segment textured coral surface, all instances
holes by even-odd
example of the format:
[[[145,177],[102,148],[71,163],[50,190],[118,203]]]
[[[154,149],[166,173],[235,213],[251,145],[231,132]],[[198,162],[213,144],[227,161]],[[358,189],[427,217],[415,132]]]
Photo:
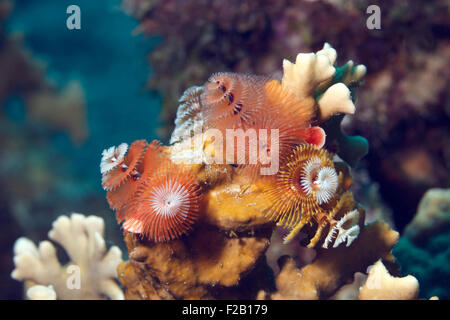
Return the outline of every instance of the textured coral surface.
[[[275,280],[277,290],[271,294],[260,292],[258,298],[284,299],[322,299],[331,297],[342,285],[351,280],[355,272],[365,272],[365,269],[374,263],[380,258],[391,260],[390,251],[398,240],[398,233],[390,229],[387,225],[378,222],[366,227],[361,233],[353,245],[349,248],[341,247],[330,251],[326,250],[319,250],[316,257],[312,263],[300,269],[297,268],[294,261],[289,256],[284,256],[279,260],[280,267],[280,271]]]
[[[251,235],[247,233],[231,236],[212,226],[205,224],[197,226],[196,231],[187,238],[180,240],[175,240],[167,244],[158,244],[141,241],[134,236],[130,234],[125,237],[129,253],[130,261],[122,264],[118,270],[120,280],[126,289],[126,299],[207,299],[238,298],[247,299],[254,298],[256,286],[249,286],[255,266],[263,260],[264,254],[270,243],[271,228],[261,230]]]
[[[93,287],[83,282],[84,292],[66,291],[66,262],[47,240],[37,246],[32,243],[45,237],[50,223],[60,214],[75,211],[97,213],[105,219],[107,238],[121,247],[126,260],[116,269],[126,299],[380,299],[449,298],[449,233],[448,220],[450,170],[448,93],[450,74],[449,10],[447,1],[289,0],[97,0],[79,0],[82,11],[82,30],[68,31],[63,22],[66,3],[52,1],[0,0],[0,244],[0,298],[53,299],[123,297],[116,283],[111,284],[120,256],[116,250],[112,264],[102,263],[101,253],[89,262],[76,259],[88,271]],[[295,147],[307,143],[330,154],[318,159],[302,150],[289,162],[289,152],[283,151],[282,177],[259,179],[255,172],[263,166],[205,164],[220,153],[208,135],[197,134],[202,125],[223,129],[244,124],[250,118],[258,118],[253,127],[269,128],[282,124],[281,146]],[[150,141],[156,137],[170,146],[161,148],[169,160],[160,165],[146,144],[134,160],[131,141]],[[100,150],[123,142],[130,143],[130,149],[106,157],[101,174],[108,193],[106,201],[99,180],[97,157]],[[381,8],[381,29],[368,29],[366,7],[375,4]],[[273,106],[303,106],[304,113],[272,112],[261,103]],[[68,240],[63,246],[69,254],[92,246]],[[75,238],[88,239],[91,245],[102,243],[97,235],[66,232]],[[145,219],[154,212],[179,213],[174,219]],[[14,254],[19,265],[15,277],[26,281],[25,288],[10,276],[14,268]],[[191,147],[185,133],[192,134],[200,146]],[[23,235],[32,240],[19,241],[14,252],[14,240]],[[256,100],[245,88],[262,94]],[[270,143],[263,146],[266,153],[272,149]],[[116,219],[124,231],[124,243]],[[161,231],[155,225],[170,227]]]
[[[161,208],[174,199],[169,191],[161,202],[156,202],[150,191],[145,198],[139,190],[132,196],[134,189],[150,190],[155,187],[148,180],[158,186],[159,180],[148,171],[147,154],[154,154],[150,146],[141,157],[132,150],[141,140],[133,143],[128,155],[114,156],[110,172],[102,169],[104,182],[114,175],[126,175],[130,170],[137,172],[117,188],[130,192],[123,195],[125,202],[117,212],[119,221],[125,220],[123,226],[130,259],[118,267],[119,278],[126,291],[127,299],[325,299],[330,298],[358,272],[365,272],[368,267],[382,260],[398,274],[391,251],[398,240],[399,234],[381,221],[364,225],[364,210],[358,207],[348,189],[353,184],[348,166],[344,162],[333,163],[332,157],[326,150],[303,141],[296,147],[289,146],[291,155],[282,161],[279,171],[267,176],[246,176],[246,162],[240,166],[220,163],[208,164],[205,159],[219,151],[215,144],[210,144],[206,133],[195,129],[197,124],[208,122],[208,111],[223,107],[220,100],[231,106],[235,96],[227,88],[237,89],[219,75],[211,77],[203,88],[197,87],[188,89],[182,97],[176,121],[177,126],[172,137],[174,144],[154,160],[154,166],[173,161],[190,169],[197,177],[205,197],[199,204],[200,219],[191,233],[178,239],[167,241],[149,239],[143,230],[158,230],[171,229],[169,225],[136,213],[148,203]],[[298,55],[295,64],[285,60],[283,64],[284,73],[279,85],[304,100],[311,99],[316,106],[312,119],[322,118],[322,123],[338,118],[334,125],[339,128],[343,112],[353,113],[355,108],[346,85],[352,83],[340,74],[335,78],[336,51],[326,43],[324,48],[316,53]],[[265,258],[274,229],[274,222],[290,230],[283,243],[291,242],[302,230],[300,241],[315,249],[316,255],[304,266],[299,268],[291,257],[283,256],[279,261],[279,273],[274,279]],[[397,295],[385,295],[391,288],[389,274],[380,272],[368,276],[360,298],[367,299],[378,296],[414,298],[417,294],[417,287],[403,286],[404,280],[396,279],[398,286]],[[365,69],[356,67],[342,73],[359,82],[364,75]],[[263,104],[267,109],[278,108],[274,116],[284,119],[283,103],[287,100],[281,100],[273,107],[267,101]],[[357,145],[348,142],[347,148],[355,163],[360,156]],[[332,126],[327,138],[332,140],[343,133]],[[102,164],[106,163],[109,154],[118,149],[113,147],[103,152]],[[368,287],[374,278],[381,284],[375,293]],[[160,211],[147,210],[146,215],[165,218]],[[258,115],[249,113],[248,117],[258,124]],[[132,160],[143,158],[142,168]],[[199,141],[203,142],[195,148],[189,142]],[[105,187],[109,196],[116,190]],[[211,104],[209,96],[214,94],[217,98]],[[180,211],[173,210],[169,215],[179,215]],[[132,228],[128,227],[127,219],[132,219]],[[245,119],[237,123],[243,126],[247,123]],[[256,276],[266,281],[254,282]],[[225,121],[234,115],[223,115]],[[308,104],[300,104],[300,108],[308,108]],[[412,282],[417,283],[415,277],[409,276]],[[248,107],[244,100],[240,108]],[[345,103],[349,108],[338,109]],[[321,91],[317,98],[312,96]],[[190,202],[186,200],[185,205],[190,206]],[[186,215],[193,213],[186,209]],[[265,270],[265,277],[259,273]],[[265,94],[263,90],[255,94]]]
[[[14,258],[15,268],[11,275],[14,279],[26,282],[29,288],[27,292],[28,298],[53,300],[57,298],[63,300],[88,300],[108,298],[121,300],[125,297],[115,281],[117,267],[122,261],[120,248],[113,246],[107,252],[104,237],[104,220],[96,216],[85,216],[81,214],[73,213],[70,217],[62,216],[55,220],[49,234],[49,238],[59,244],[65,249],[71,261],[64,266],[61,265],[57,257],[56,249],[50,241],[41,241],[38,247],[30,240],[26,238],[19,238],[14,245]]]

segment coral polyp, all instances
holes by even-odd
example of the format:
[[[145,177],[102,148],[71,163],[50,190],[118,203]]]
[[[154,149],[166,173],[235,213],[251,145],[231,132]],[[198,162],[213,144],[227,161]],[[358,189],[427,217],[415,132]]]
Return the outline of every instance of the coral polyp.
[[[132,200],[118,211],[118,217],[124,221],[123,226],[124,230],[129,232],[138,233],[142,236],[157,242],[167,241],[178,238],[182,235],[188,233],[199,216],[200,202],[202,197],[197,179],[193,174],[181,166],[170,163],[165,163],[154,172],[153,175],[141,183],[138,190]]]

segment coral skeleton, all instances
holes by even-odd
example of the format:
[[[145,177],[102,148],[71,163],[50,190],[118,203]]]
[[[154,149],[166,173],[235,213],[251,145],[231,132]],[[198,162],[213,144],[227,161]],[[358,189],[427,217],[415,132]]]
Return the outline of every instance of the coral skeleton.
[[[27,292],[29,299],[59,299],[63,300],[78,299],[102,299],[106,298],[120,300],[124,298],[123,292],[115,281],[117,277],[116,267],[122,262],[122,254],[120,249],[114,245],[107,251],[103,237],[104,231],[104,220],[95,216],[85,216],[81,214],[73,213],[70,217],[61,216],[53,222],[53,226],[48,235],[50,239],[62,246],[66,251],[71,261],[64,266],[57,259],[55,246],[49,241],[42,241],[38,247],[30,240],[26,238],[19,238],[14,244],[14,260],[15,268],[11,274],[12,278],[29,283],[30,287]]]
[[[390,251],[398,239],[398,234],[382,223],[364,226],[364,210],[358,206],[349,190],[353,182],[346,162],[333,162],[334,153],[327,149],[328,141],[341,143],[345,160],[355,164],[367,149],[349,144],[339,127],[344,114],[353,114],[355,110],[350,89],[361,83],[365,73],[365,66],[355,66],[351,60],[341,68],[335,66],[337,53],[328,43],[317,53],[298,54],[294,63],[284,60],[282,78],[224,72],[215,73],[201,86],[188,87],[180,99],[170,146],[163,146],[156,140],[148,144],[144,139],[133,142],[126,153],[119,152],[123,163],[101,173],[108,202],[122,225],[130,259],[117,268],[127,299],[159,299],[266,298],[277,299],[281,298],[314,299],[330,297],[357,272],[361,272],[381,258],[389,261]],[[290,230],[283,242],[288,244],[302,232],[307,248],[316,248],[317,258],[300,270],[287,258],[280,265],[280,274],[275,278],[276,292],[260,282],[264,259],[275,224]],[[266,175],[267,160],[277,161],[277,170]],[[116,161],[112,155],[117,149],[107,149],[103,157]],[[242,281],[255,284],[244,291]],[[242,134],[244,144],[236,143]],[[347,259],[356,255],[359,259]]]

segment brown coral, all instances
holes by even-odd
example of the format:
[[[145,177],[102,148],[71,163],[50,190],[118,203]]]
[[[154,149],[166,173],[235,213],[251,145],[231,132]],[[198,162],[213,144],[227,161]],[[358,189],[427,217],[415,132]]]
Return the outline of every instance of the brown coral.
[[[140,154],[136,159],[138,165],[132,170],[128,171],[132,178],[128,178],[118,187],[107,192],[107,199],[111,209],[116,210],[120,209],[120,208],[131,200],[135,194],[141,182],[146,180],[154,171],[157,166],[166,158],[164,155],[163,150],[159,141],[154,140],[143,149],[140,149],[147,143],[135,141],[130,148],[131,153],[127,155],[126,160],[129,164],[131,157],[134,157],[135,150],[131,150],[131,147],[135,148],[139,145]],[[116,167],[120,167],[124,161],[123,159],[113,165]],[[127,170],[123,171],[124,167],[122,166],[120,174],[126,174]],[[106,172],[102,175],[107,176],[109,172]]]
[[[239,284],[248,277],[263,256],[270,243],[271,228],[265,229],[254,235],[242,234],[237,237],[230,236],[211,226],[203,224],[198,226],[189,237],[173,241],[166,244],[160,244],[138,239],[130,233],[125,238],[129,253],[130,261],[124,263],[118,268],[119,279],[126,288],[126,299],[204,299],[240,297],[250,299],[257,293],[240,292]]]
[[[393,259],[390,252],[399,235],[381,222],[364,227],[364,211],[357,204],[348,189],[352,183],[348,166],[343,163],[334,163],[332,154],[319,146],[323,144],[323,130],[311,126],[312,121],[328,110],[328,118],[333,116],[336,103],[344,102],[354,110],[347,85],[356,76],[358,84],[364,74],[342,73],[347,79],[345,83],[333,83],[335,50],[326,44],[322,50],[316,53],[298,55],[295,63],[284,61],[283,66],[285,73],[281,82],[274,80],[265,83],[262,93],[268,118],[273,117],[273,122],[263,122],[264,115],[248,113],[245,117],[227,123],[226,118],[239,114],[242,109],[235,112],[245,94],[245,81],[252,81],[248,77],[226,74],[215,75],[202,87],[194,87],[187,90],[180,100],[173,145],[167,148],[167,154],[174,165],[196,176],[205,196],[205,202],[201,204],[199,220],[190,234],[164,243],[150,234],[142,232],[140,222],[152,213],[147,210],[135,221],[131,221],[131,231],[142,235],[126,234],[125,239],[128,247],[130,260],[119,268],[121,282],[126,288],[126,297],[134,299],[197,299],[230,298],[314,299],[331,298],[341,286],[350,281],[354,273],[363,271],[379,259],[392,263]],[[249,127],[260,128],[265,125],[280,128],[284,125],[293,131],[286,130],[284,138],[277,141],[282,147],[280,171],[266,177],[255,175],[256,179],[247,180],[246,166],[205,161],[221,153],[211,136],[196,126],[211,125],[211,112],[223,127],[219,130]],[[255,283],[247,291],[242,283],[251,282],[261,270],[268,270],[263,256],[269,245],[275,222],[292,229],[285,239],[287,243],[302,231],[311,248],[321,244],[313,261],[299,270],[288,257],[281,261],[281,272],[272,284]],[[125,218],[128,211],[132,215],[147,205],[154,186],[151,176],[134,199],[117,213]],[[249,145],[260,146],[258,138],[249,138]],[[273,146],[267,143],[262,153],[272,153]],[[313,97],[318,87],[322,93],[316,102]],[[233,148],[228,151],[235,157],[239,149]],[[164,240],[176,238],[168,235]],[[248,150],[245,158],[253,151]],[[313,141],[318,145],[306,143]]]

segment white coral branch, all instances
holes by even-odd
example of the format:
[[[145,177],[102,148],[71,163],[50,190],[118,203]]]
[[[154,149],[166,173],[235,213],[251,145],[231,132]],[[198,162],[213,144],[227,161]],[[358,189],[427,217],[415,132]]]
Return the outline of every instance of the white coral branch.
[[[337,57],[337,53],[335,49],[328,43],[325,43],[322,49],[316,52],[317,55],[326,55],[329,59],[331,65],[334,65],[336,61]]]
[[[41,242],[38,249],[28,238],[21,238],[16,241],[14,248],[14,258],[15,268],[11,275],[14,279],[23,281],[30,280],[34,283],[45,286],[52,285],[59,299],[100,299],[106,297],[113,299],[124,299],[123,292],[114,280],[117,276],[116,268],[122,261],[122,254],[120,249],[114,245],[107,252],[103,237],[104,233],[104,222],[102,218],[93,216],[86,216],[74,213],[71,217],[61,216],[53,223],[53,227],[49,234],[49,238],[58,243],[65,249],[71,261],[64,268],[59,262],[56,255],[56,250],[52,243],[48,241]],[[71,278],[78,275],[70,273],[74,270],[79,270],[80,284],[79,288],[74,288],[69,285]]]

